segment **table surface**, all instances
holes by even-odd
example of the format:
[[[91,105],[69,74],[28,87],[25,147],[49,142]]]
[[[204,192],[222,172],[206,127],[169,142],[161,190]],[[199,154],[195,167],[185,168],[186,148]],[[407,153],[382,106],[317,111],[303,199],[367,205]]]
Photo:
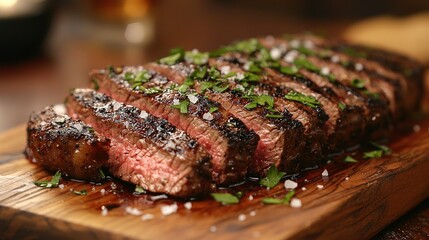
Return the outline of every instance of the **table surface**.
[[[213,5],[213,2],[186,1],[180,5],[173,5],[179,2],[161,1],[152,15],[152,19],[155,23],[155,38],[148,46],[125,45],[118,47],[113,47],[108,44],[97,42],[88,32],[77,34],[64,31],[65,25],[70,25],[71,17],[65,10],[57,14],[45,47],[41,54],[29,59],[18,62],[0,65],[0,132],[27,121],[30,112],[50,104],[62,102],[69,89],[76,87],[83,87],[87,85],[87,74],[90,69],[102,67],[112,64],[137,64],[150,61],[166,54],[171,47],[182,46],[189,49],[195,47],[202,49],[212,49],[219,45],[241,38],[266,34],[280,34],[286,32],[296,32],[305,29],[325,32],[334,35],[340,35],[353,21],[349,20],[341,21],[325,21],[298,19],[264,11],[257,11],[251,8],[245,9],[237,17],[234,11],[225,9],[223,5]],[[429,238],[429,198],[378,234],[374,239],[422,239]],[[223,11],[223,17],[231,23],[227,26],[214,14],[215,10]],[[178,8],[183,9],[182,15],[172,18]],[[199,25],[194,24],[195,18],[202,20]],[[186,16],[192,14],[198,13],[193,19]],[[260,18],[264,18],[264,25],[260,25]]]

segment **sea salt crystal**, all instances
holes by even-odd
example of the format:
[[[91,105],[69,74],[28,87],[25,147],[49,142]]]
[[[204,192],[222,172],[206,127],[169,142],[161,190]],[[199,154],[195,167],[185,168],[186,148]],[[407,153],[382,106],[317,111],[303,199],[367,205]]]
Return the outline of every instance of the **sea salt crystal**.
[[[103,206],[101,208],[101,215],[103,216],[107,216],[108,212],[108,211],[107,207]]]
[[[326,67],[322,67],[321,70],[321,74],[324,75],[329,75],[330,73],[330,69],[329,68],[325,66]]]
[[[114,102],[113,106],[113,110],[116,111],[120,108],[122,104],[118,102]]]
[[[328,171],[327,170],[326,168],[322,173],[322,177],[328,177],[329,175]]]
[[[52,120],[56,123],[64,123],[66,120],[66,118],[62,116],[60,116],[55,118]]]
[[[184,205],[185,208],[189,210],[193,209],[192,208],[192,203],[190,202],[186,202]]]
[[[292,48],[298,48],[301,44],[299,40],[293,39],[295,40],[291,40],[290,43],[289,43]]]
[[[249,195],[248,199],[251,201],[254,199],[253,195]]]
[[[241,221],[247,220],[246,219],[246,215],[245,214],[241,214],[238,216],[238,220]]]
[[[57,186],[61,189],[64,189],[64,184],[60,184]]]
[[[106,191],[104,188],[100,190],[100,192],[103,196],[106,192]]]
[[[131,215],[138,216],[142,214],[142,213],[139,209],[127,206],[125,209],[126,212]]]
[[[198,102],[198,97],[192,94],[187,95],[188,98],[191,103],[194,104]]]
[[[249,216],[253,217],[256,216],[256,211],[251,211],[249,214]]]
[[[150,214],[144,214],[144,216],[143,214],[141,218],[143,222],[144,221],[145,221],[154,219],[154,215]]]
[[[170,215],[177,212],[178,207],[176,203],[175,203],[171,205],[166,205],[161,207],[161,211],[164,216]]]
[[[314,43],[312,41],[308,40],[304,41],[304,47],[310,49],[314,48]]]
[[[317,185],[318,190],[319,189],[322,189],[324,186],[319,184],[320,185]]]
[[[349,181],[349,177],[345,177],[345,181]]]
[[[340,61],[340,59],[337,55],[333,55],[331,58],[331,62],[336,63]]]
[[[110,185],[113,191],[114,190],[117,188],[117,187],[115,183],[111,183],[111,185]]]
[[[220,69],[222,74],[225,75],[229,74],[231,70],[231,67],[228,65],[224,66],[223,65]]]
[[[64,104],[57,104],[52,107],[54,108],[52,108],[55,113],[61,115],[66,115],[67,113],[67,112],[66,108]]]
[[[148,113],[145,111],[143,109],[139,115],[140,118],[146,119],[148,117]]]
[[[203,114],[203,119],[210,121],[213,120],[213,115],[209,112],[205,112],[207,113]]]
[[[79,123],[75,124],[72,126],[80,132],[84,131],[83,130],[83,125]]]
[[[306,191],[308,189],[306,187],[302,187],[301,189],[302,191]]]
[[[363,65],[360,63],[356,63],[355,66],[355,70],[358,71],[362,71],[363,69]]]
[[[418,125],[414,125],[413,127],[413,131],[415,132],[419,132],[421,129],[422,128]]]
[[[180,100],[178,99],[174,99],[173,101],[173,105],[177,105],[180,104]]]
[[[242,73],[237,73],[236,78],[239,80],[243,80],[244,78],[244,74]]]
[[[293,208],[301,208],[302,206],[302,204],[301,200],[296,198],[292,198],[291,203],[290,201],[290,206]]]
[[[278,48],[273,48],[272,50],[271,48],[270,55],[273,60],[276,60],[280,58],[282,53],[280,49]]]
[[[293,63],[295,59],[299,54],[296,50],[293,50],[289,52],[284,56],[283,60],[284,58],[284,61],[291,63]]]
[[[286,180],[284,183],[284,187],[287,189],[293,189],[297,188],[298,184],[297,182],[290,180]]]

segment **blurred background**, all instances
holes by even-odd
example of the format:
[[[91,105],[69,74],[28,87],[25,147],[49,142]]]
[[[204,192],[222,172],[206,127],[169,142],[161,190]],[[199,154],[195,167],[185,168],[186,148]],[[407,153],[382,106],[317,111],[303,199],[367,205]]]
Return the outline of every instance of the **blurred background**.
[[[115,64],[139,64],[154,60],[167,54],[169,49],[178,46],[188,49],[197,48],[201,50],[209,50],[238,39],[269,34],[276,35],[308,31],[345,38],[355,41],[398,51],[415,57],[427,64],[429,63],[429,0],[395,0],[359,1],[329,0],[323,1],[301,0],[185,0],[178,1],[161,0],[0,0],[0,131],[10,128],[26,121],[30,112],[50,104],[62,102],[69,88],[86,86],[89,70]]]

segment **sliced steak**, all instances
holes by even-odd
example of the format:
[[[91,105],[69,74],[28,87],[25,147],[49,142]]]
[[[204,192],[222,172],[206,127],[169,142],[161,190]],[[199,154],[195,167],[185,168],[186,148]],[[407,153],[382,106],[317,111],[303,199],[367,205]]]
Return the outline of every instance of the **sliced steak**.
[[[162,76],[153,71],[149,71],[141,67],[126,67],[119,71],[109,71],[101,70],[92,72],[91,78],[96,84],[99,91],[108,95],[120,102],[132,105],[155,116],[165,119],[179,129],[183,130],[191,137],[197,140],[200,145],[204,147],[212,157],[212,164],[213,168],[212,176],[218,185],[226,185],[243,181],[245,177],[259,138],[253,131],[247,129],[243,123],[225,110],[221,104],[210,100],[188,88],[177,90],[177,86]]]
[[[258,134],[260,139],[254,156],[254,160],[249,167],[249,171],[251,175],[263,175],[266,169],[273,164],[290,174],[295,174],[300,169],[313,167],[319,163],[312,157],[315,155],[322,155],[322,133],[320,128],[327,119],[320,119],[313,110],[294,102],[278,98],[288,91],[285,89],[275,89],[268,85],[260,84],[253,85],[254,94],[259,95],[266,95],[271,97],[275,103],[273,107],[279,116],[275,118],[266,117],[271,112],[266,108],[258,106],[251,110],[245,108],[251,101],[241,92],[234,89],[242,86],[234,81],[227,81],[223,84],[228,84],[228,88],[221,92],[210,89],[203,91],[205,85],[211,83],[205,79],[197,79],[192,87],[209,98],[220,103],[224,108],[245,123],[246,126],[254,131]],[[190,76],[195,69],[195,66],[183,63],[171,66],[161,65],[153,63],[146,66],[149,68],[160,73],[169,79],[179,84],[183,84],[186,78]]]
[[[67,105],[70,116],[80,119],[89,124],[98,132],[111,140],[108,164],[110,171],[114,176],[139,185],[149,191],[166,193],[174,196],[187,197],[202,195],[208,192],[212,184],[210,156],[198,142],[190,137],[184,132],[176,128],[165,120],[156,117],[134,107],[120,103],[103,94],[87,89],[75,89],[68,98]]]
[[[28,159],[37,164],[38,164],[51,171],[59,171],[69,177],[82,180],[97,181],[101,180],[102,176],[99,171],[105,166],[108,158],[109,141],[95,133],[90,126],[79,120],[74,120],[65,114],[65,107],[61,105],[47,107],[39,112],[31,113],[27,129],[27,147],[25,152]]]

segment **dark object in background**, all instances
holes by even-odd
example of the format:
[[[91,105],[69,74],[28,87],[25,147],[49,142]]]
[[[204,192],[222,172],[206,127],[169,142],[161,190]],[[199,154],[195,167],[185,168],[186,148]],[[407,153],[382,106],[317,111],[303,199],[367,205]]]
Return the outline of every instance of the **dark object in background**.
[[[2,12],[0,12],[0,31],[1,35],[0,40],[0,63],[9,63],[21,60],[35,55],[39,53],[50,27],[53,13],[53,1],[46,0],[34,5],[33,11],[26,6],[26,10],[14,13],[14,6],[3,7]],[[21,1],[23,0],[14,2],[17,8]],[[28,3],[20,3],[22,5]]]

